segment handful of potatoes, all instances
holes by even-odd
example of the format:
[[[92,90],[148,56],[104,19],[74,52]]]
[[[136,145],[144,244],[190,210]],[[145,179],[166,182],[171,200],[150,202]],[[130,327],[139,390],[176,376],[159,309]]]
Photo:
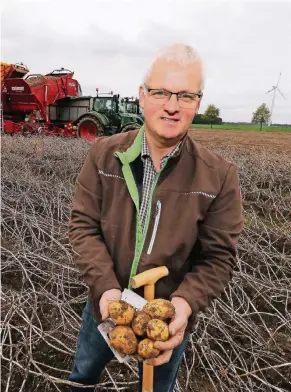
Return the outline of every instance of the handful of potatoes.
[[[133,306],[122,300],[116,301],[112,301],[109,305],[109,315],[116,325],[110,332],[109,336],[112,347],[122,354],[127,355],[137,354],[143,359],[152,358],[158,356],[160,351],[154,347],[154,341],[165,341],[169,339],[169,330],[168,326],[175,313],[174,307],[170,301],[162,299],[156,299],[149,302],[140,310],[136,311]]]

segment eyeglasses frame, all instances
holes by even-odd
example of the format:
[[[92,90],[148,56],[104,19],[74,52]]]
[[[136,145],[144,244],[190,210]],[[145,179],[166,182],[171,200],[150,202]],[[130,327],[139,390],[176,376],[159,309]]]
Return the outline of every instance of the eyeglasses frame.
[[[178,104],[179,103],[179,99],[178,95],[182,93],[186,93],[197,96],[198,97],[198,101],[200,101],[203,95],[203,93],[202,92],[198,93],[196,93],[180,92],[175,93],[165,89],[159,89],[149,88],[149,87],[145,82],[144,84],[145,90],[150,93],[152,91],[164,91],[170,94],[168,101],[171,99],[172,95],[176,95],[177,99]],[[197,100],[196,101],[197,103]]]

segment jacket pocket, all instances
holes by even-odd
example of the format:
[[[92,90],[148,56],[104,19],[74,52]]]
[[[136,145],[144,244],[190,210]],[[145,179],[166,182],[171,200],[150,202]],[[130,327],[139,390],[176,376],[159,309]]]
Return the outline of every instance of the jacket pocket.
[[[156,212],[154,226],[151,238],[147,252],[147,255],[150,255],[152,251],[156,236],[159,223],[161,212],[161,203],[159,199],[157,202],[156,208]]]

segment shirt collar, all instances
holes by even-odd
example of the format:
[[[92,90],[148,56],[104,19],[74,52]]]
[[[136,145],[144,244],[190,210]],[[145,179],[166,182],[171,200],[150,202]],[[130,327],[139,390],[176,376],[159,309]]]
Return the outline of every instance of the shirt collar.
[[[146,138],[145,132],[143,133],[142,142],[142,149],[141,154],[142,158],[145,158],[149,156],[150,158],[150,152]]]
[[[150,150],[146,139],[146,135],[144,131],[142,141],[142,146],[141,157],[144,158],[151,157]],[[179,152],[182,142],[184,138],[183,138],[173,150],[168,153],[168,154],[161,158],[161,161],[174,155],[177,155],[178,151]]]

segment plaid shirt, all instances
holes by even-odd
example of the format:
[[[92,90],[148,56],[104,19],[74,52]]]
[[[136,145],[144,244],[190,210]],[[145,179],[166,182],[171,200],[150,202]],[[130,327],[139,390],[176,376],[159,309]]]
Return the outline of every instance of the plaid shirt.
[[[146,136],[144,132],[143,136],[141,158],[143,162],[143,179],[142,198],[140,212],[140,216],[143,232],[145,228],[146,217],[147,219],[148,205],[149,199],[154,180],[158,172],[156,170],[153,163],[148,145],[146,140]],[[173,150],[160,159],[161,168],[162,170],[168,158],[172,156],[176,153],[180,146],[181,141]]]

